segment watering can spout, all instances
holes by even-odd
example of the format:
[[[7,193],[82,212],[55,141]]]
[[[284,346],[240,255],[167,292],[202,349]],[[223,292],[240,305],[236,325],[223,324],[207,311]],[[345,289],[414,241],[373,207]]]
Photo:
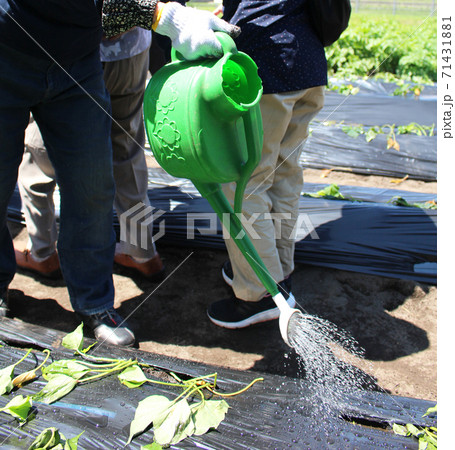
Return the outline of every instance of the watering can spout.
[[[279,323],[279,327],[281,335],[286,344],[292,347],[292,343],[290,337],[293,333],[293,326],[295,326],[294,320],[297,320],[300,315],[302,314],[300,310],[290,307],[281,293],[279,293],[272,297],[275,303],[280,310]]]

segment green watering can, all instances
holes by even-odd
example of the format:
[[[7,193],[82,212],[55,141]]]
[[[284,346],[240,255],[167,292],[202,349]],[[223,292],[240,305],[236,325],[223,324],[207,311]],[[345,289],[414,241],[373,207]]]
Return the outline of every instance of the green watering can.
[[[219,59],[209,59],[194,61],[186,61],[172,48],[172,61],[154,74],[146,89],[144,99],[144,117],[148,139],[155,158],[164,170],[173,176],[190,179],[201,194],[208,201],[267,290],[280,310],[280,328],[283,339],[288,343],[288,328],[290,317],[299,310],[290,308],[244,230],[237,213],[241,213],[245,187],[261,156],[263,131],[259,103],[262,93],[262,83],[257,72],[257,66],[247,54],[238,51],[233,40],[226,33],[215,33],[223,48],[223,56]],[[220,183],[236,182],[236,189],[233,210],[222,191]]]

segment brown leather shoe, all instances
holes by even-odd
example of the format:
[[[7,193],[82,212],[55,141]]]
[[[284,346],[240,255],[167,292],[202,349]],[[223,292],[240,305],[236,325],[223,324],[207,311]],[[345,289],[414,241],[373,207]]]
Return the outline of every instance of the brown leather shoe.
[[[23,269],[32,271],[44,277],[53,279],[57,279],[62,278],[58,256],[56,252],[43,261],[36,261],[32,256],[30,251],[26,249],[22,251],[15,249],[15,254],[17,266]]]
[[[114,262],[122,266],[136,271],[147,278],[152,281],[161,281],[164,277],[164,265],[158,253],[153,258],[143,263],[138,262],[134,260],[134,258],[129,255],[122,253],[116,253],[114,258]]]

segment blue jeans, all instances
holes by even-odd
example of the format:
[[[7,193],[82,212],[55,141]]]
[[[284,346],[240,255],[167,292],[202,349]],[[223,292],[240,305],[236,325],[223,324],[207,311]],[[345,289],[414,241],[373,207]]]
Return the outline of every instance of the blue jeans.
[[[55,169],[61,197],[58,249],[62,272],[67,285],[73,309],[84,314],[94,314],[113,306],[114,292],[112,272],[115,243],[115,235],[113,227],[113,210],[114,184],[112,172],[112,148],[110,138],[111,123],[109,97],[104,85],[102,68],[97,51],[63,69],[54,63],[23,55],[0,44],[0,291],[8,286],[15,274],[15,259],[11,237],[6,226],[7,206],[17,180],[17,172],[24,150],[24,131],[28,124],[31,111],[40,129],[51,161]]]

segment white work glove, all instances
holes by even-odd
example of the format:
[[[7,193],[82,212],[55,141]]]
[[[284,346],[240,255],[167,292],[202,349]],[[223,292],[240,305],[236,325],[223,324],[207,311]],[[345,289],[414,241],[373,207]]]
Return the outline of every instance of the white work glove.
[[[212,12],[199,10],[190,7],[186,7],[176,2],[170,2],[164,4],[158,23],[154,29],[157,33],[167,36],[171,39],[173,47],[186,59],[191,60],[208,57],[220,57],[223,53],[221,45],[215,35],[214,31],[220,31],[228,33],[232,37],[236,37],[240,32],[240,28],[225,21],[217,17]]]

